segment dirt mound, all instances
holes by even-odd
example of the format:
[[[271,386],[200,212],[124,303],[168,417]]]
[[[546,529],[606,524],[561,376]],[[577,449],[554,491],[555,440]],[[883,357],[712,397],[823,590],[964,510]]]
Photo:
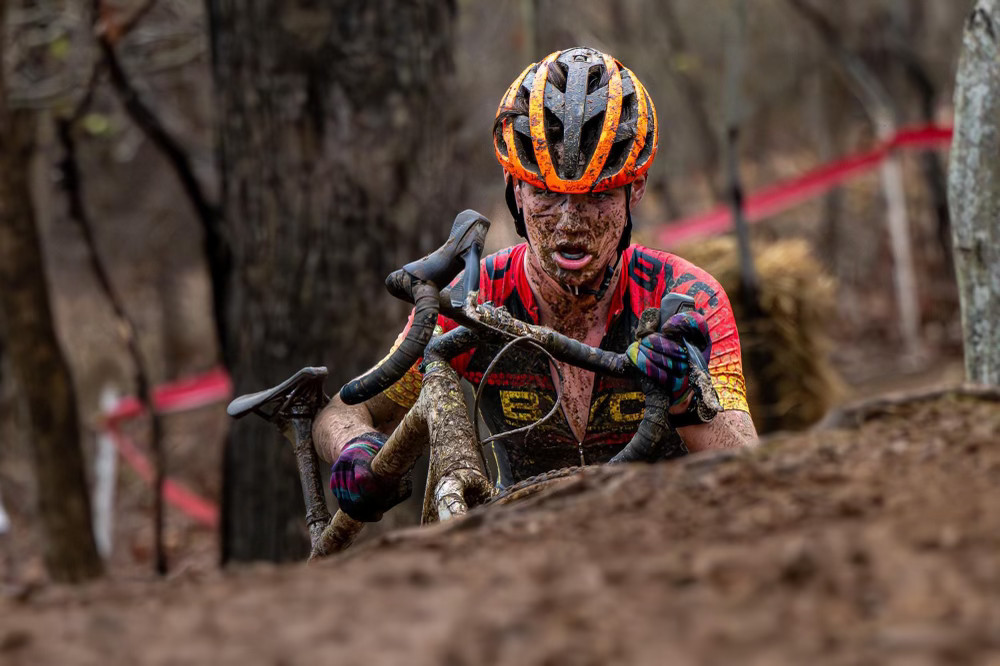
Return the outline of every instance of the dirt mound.
[[[80,589],[49,587],[0,601],[0,662],[7,664],[232,663],[503,664],[711,663],[848,664],[1000,663],[1000,404],[996,395],[947,395],[901,403],[883,402],[839,418],[842,427],[775,439],[749,454],[693,456],[674,464],[590,469],[519,504],[492,508],[434,528],[395,532],[317,566],[260,566],[210,574],[180,573],[165,581],[106,581]]]

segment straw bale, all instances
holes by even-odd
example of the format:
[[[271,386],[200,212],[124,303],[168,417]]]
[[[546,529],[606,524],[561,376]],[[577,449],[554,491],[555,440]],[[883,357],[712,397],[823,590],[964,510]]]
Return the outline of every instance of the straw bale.
[[[742,294],[737,244],[733,237],[721,237],[688,244],[676,249],[675,253],[702,267],[715,277],[730,296],[741,339],[751,413],[760,432],[782,429],[801,429],[819,421],[842,392],[842,384],[829,359],[830,342],[827,333],[834,311],[835,284],[812,255],[806,241],[795,239],[755,244],[753,248],[759,285],[759,300],[763,318],[757,321],[750,321]]]

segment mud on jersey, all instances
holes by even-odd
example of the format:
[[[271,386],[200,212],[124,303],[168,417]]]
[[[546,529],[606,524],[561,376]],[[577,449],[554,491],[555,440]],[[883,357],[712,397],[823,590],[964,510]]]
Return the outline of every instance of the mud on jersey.
[[[693,296],[696,309],[706,317],[712,340],[709,372],[724,409],[748,411],[739,338],[728,297],[716,280],[703,270],[678,256],[632,244],[623,254],[623,272],[613,296],[606,333],[599,347],[621,353],[633,342],[640,315],[648,307],[658,307],[663,294],[669,291]],[[596,375],[591,397],[590,412],[584,442],[578,442],[562,412],[525,434],[500,439],[486,455],[495,457],[502,485],[565,466],[606,462],[629,442],[644,414],[644,395],[637,380]],[[536,350],[517,346],[505,354],[487,378],[480,405],[484,421],[493,434],[533,424],[551,411],[556,395],[548,358]],[[517,319],[537,324],[540,317],[534,295],[528,284],[524,264],[527,244],[520,244],[482,259],[479,301],[505,306]],[[454,359],[451,364],[462,377],[479,386],[484,371],[499,350],[499,345],[484,344]],[[420,391],[421,375],[416,365],[384,394],[402,407],[412,407]],[[446,332],[458,324],[442,316],[437,323]],[[399,345],[409,328],[409,322],[395,343]]]

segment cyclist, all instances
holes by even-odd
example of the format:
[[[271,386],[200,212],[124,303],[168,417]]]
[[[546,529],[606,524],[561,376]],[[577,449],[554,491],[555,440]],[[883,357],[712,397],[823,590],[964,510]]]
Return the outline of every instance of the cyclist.
[[[658,124],[652,100],[636,76],[611,56],[589,48],[573,48],[556,52],[524,69],[503,96],[494,125],[494,150],[505,174],[506,200],[518,232],[526,242],[482,259],[480,301],[502,305],[521,320],[544,325],[592,346],[627,354],[634,364],[668,391],[671,420],[690,451],[751,445],[758,439],[747,408],[738,335],[729,300],[715,278],[676,255],[630,244],[632,208],[642,200],[648,170],[657,151]],[[529,432],[501,440],[492,451],[503,485],[563,466],[606,462],[630,440],[642,417],[644,397],[637,382],[604,376],[556,362],[563,379],[562,414]],[[402,380],[362,405],[348,406],[336,396],[315,420],[314,440],[320,456],[334,463],[331,485],[341,507],[356,519],[371,520],[402,499],[403,490],[372,475],[369,462],[418,396],[421,378],[416,365]],[[510,431],[540,419],[554,405],[557,371],[546,357],[531,349],[514,348],[489,375],[481,402],[484,421],[492,432]],[[692,361],[682,339],[692,342],[703,356],[723,410],[707,424],[700,421],[696,407],[701,397],[688,376]],[[656,332],[635,341],[639,316],[645,308],[657,306],[667,290],[694,296],[695,311],[674,315]],[[460,375],[477,385],[498,348],[485,344],[451,362]],[[456,324],[441,316],[439,326],[446,331]]]

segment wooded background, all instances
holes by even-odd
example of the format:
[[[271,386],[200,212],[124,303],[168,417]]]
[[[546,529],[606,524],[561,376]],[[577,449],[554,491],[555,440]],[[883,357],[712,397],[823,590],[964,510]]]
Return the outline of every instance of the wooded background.
[[[302,365],[328,365],[330,391],[377,360],[400,329],[405,312],[380,286],[387,272],[443,242],[455,212],[471,206],[494,220],[493,248],[516,242],[503,202],[501,173],[493,157],[490,129],[499,97],[524,66],[559,48],[586,44],[614,54],[643,80],[656,105],[661,127],[660,148],[643,205],[634,211],[638,238],[651,241],[657,226],[726,201],[726,125],[736,119],[740,125],[739,162],[744,187],[749,191],[871,146],[903,124],[950,123],[955,69],[970,1],[872,0],[862,3],[823,3],[816,0],[752,0],[741,37],[734,31],[737,0],[571,0],[314,2],[157,0],[75,2],[68,0],[4,0],[4,214],[32,222],[42,260],[6,244],[3,291],[13,297],[15,265],[43,280],[54,317],[49,334],[59,337],[75,392],[58,459],[77,446],[88,456],[101,387],[148,396],[148,387],[226,363],[239,394],[273,385]],[[803,237],[838,283],[835,354],[849,384],[903,369],[891,353],[908,339],[900,328],[882,182],[875,174],[753,228],[756,240]],[[224,559],[291,559],[304,553],[301,507],[290,451],[264,423],[240,422],[227,440],[224,489],[214,480],[224,460],[216,429],[172,438],[172,424],[154,419],[145,426],[167,444],[153,456],[174,461],[198,446],[213,448],[217,464],[190,472],[223,497]],[[930,359],[957,353],[962,335],[951,263],[944,153],[932,150],[899,158],[915,275],[915,336]],[[1,347],[0,494],[26,488],[25,505],[54,492],[45,506],[57,505],[67,487],[33,481],[16,460],[45,427],[27,405],[55,401],[59,373],[19,374],[11,357],[46,341],[14,320],[14,313],[46,307],[40,291],[6,307]],[[726,83],[736,41],[742,72],[735,116]],[[91,575],[92,565],[68,577]]]

